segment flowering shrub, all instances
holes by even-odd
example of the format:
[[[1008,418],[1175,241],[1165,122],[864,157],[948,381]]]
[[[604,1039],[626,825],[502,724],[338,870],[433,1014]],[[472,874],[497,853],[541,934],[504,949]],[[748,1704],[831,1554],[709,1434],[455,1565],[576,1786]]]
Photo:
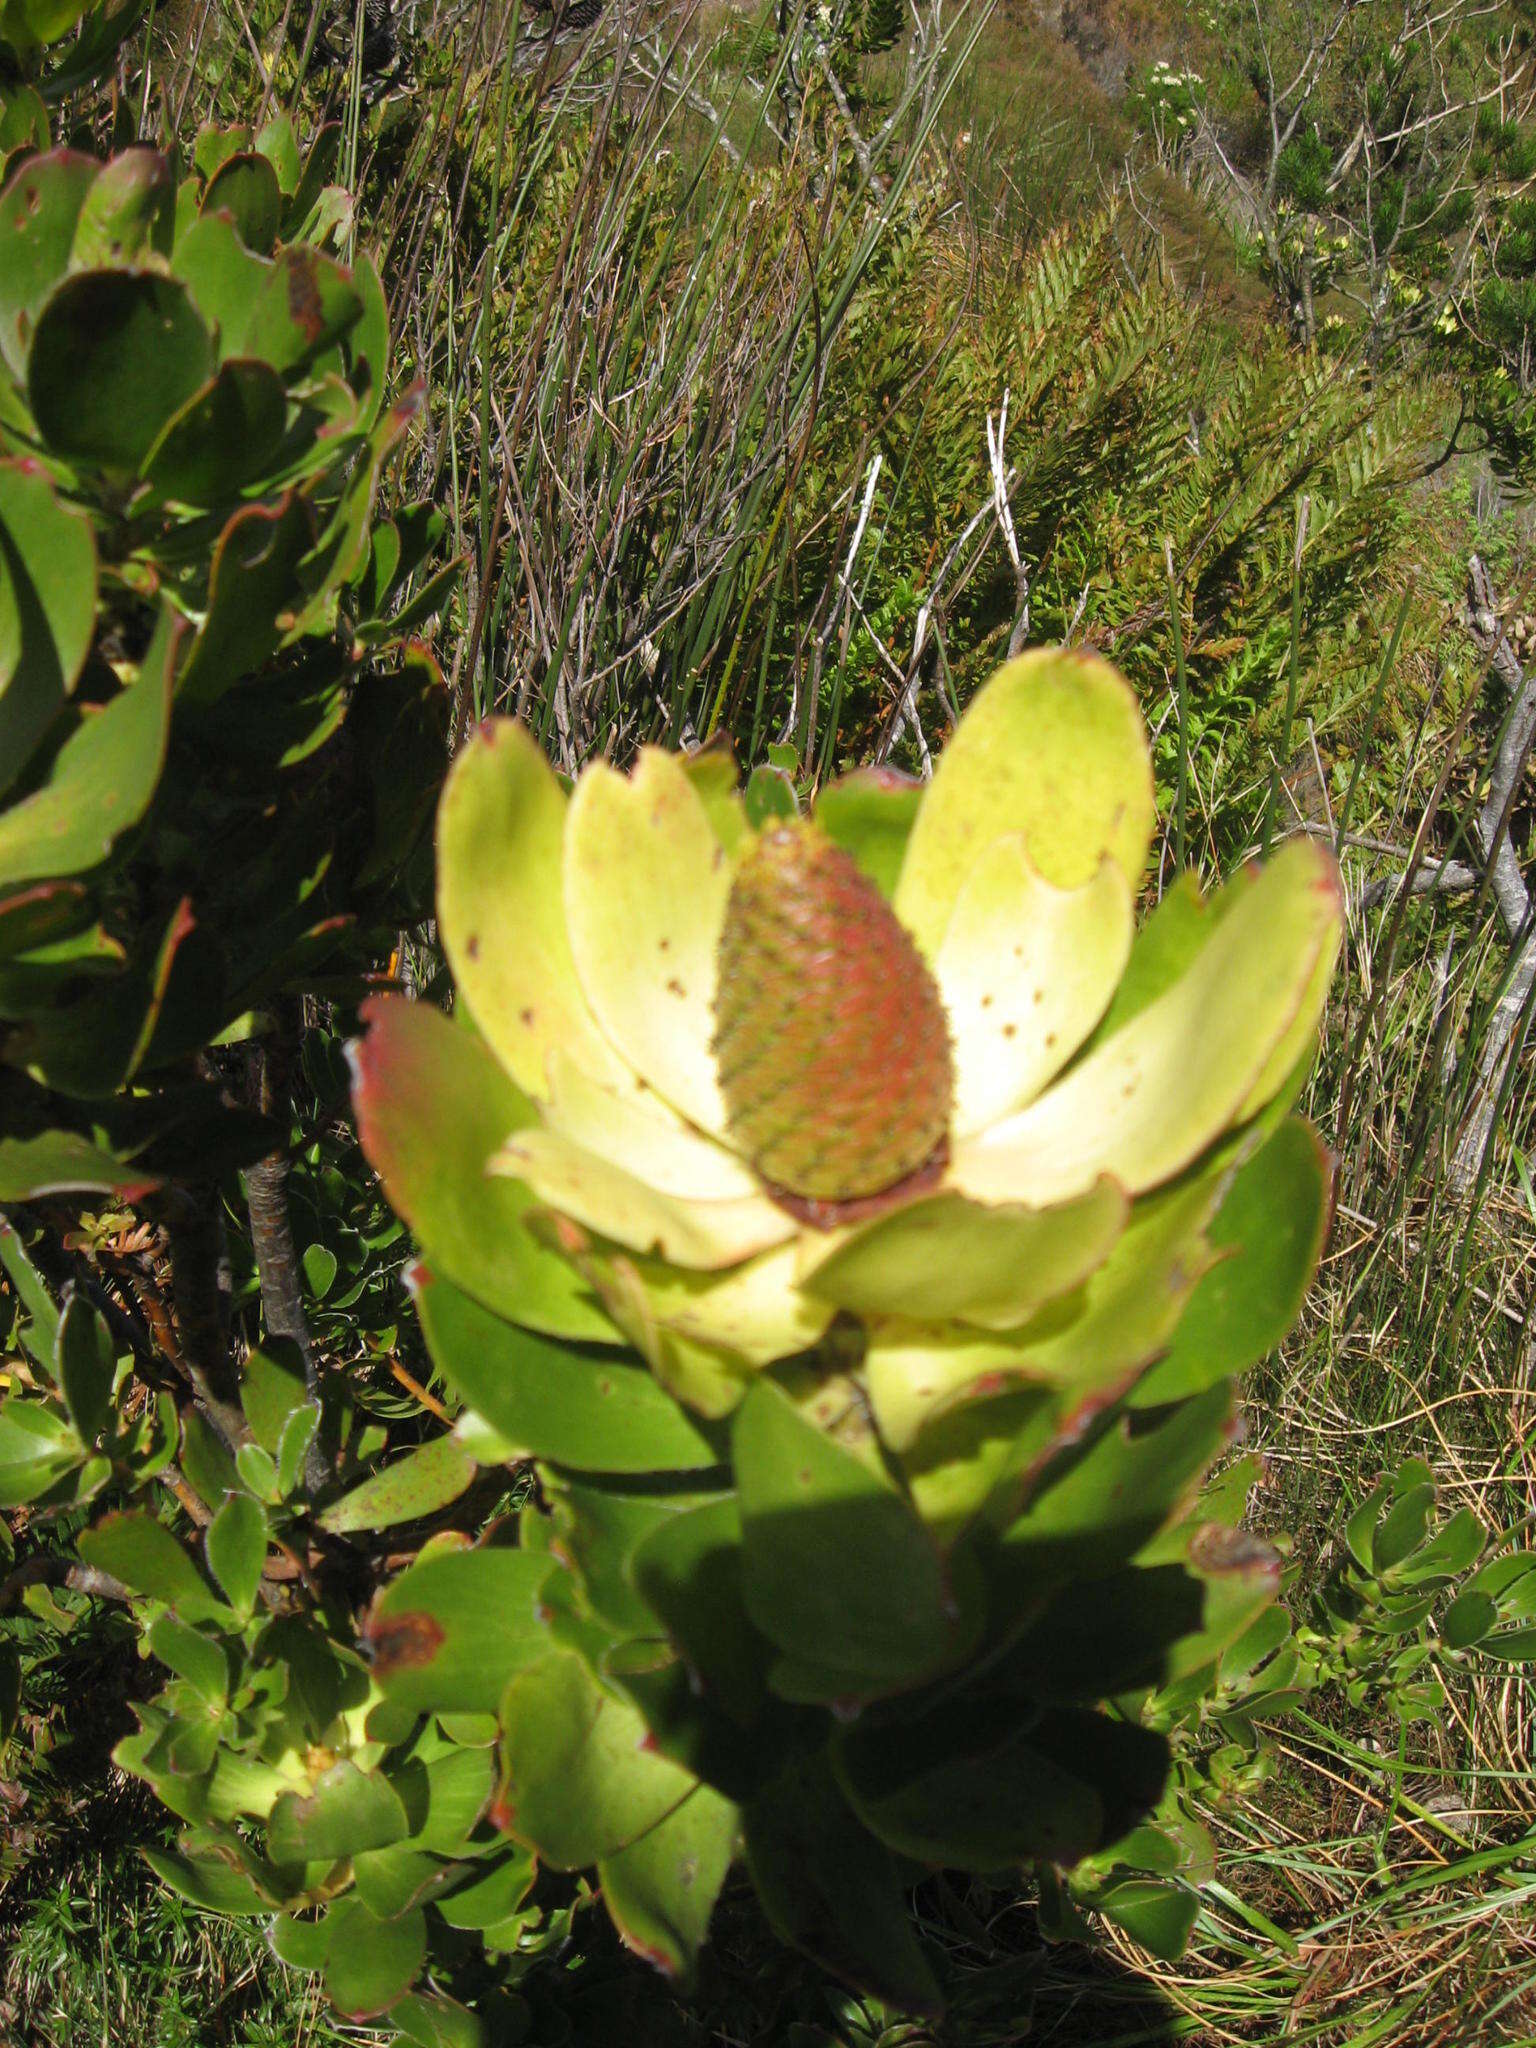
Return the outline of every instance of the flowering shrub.
[[[686,1972],[738,1851],[780,1933],[834,1969],[912,2009],[937,2002],[901,1897],[909,1861],[979,1870],[1104,1856],[1161,1798],[1169,1748],[1133,1703],[1174,1669],[1201,1669],[1274,1598],[1276,1555],[1195,1506],[1202,1476],[1235,1429],[1233,1378],[1284,1332],[1317,1258],[1327,1207],[1327,1157],[1288,1106],[1308,1063],[1339,937],[1338,885],[1327,853],[1300,839],[1207,903],[1186,880],[1137,932],[1134,907],[1154,821],[1147,741],[1127,686],[1093,657],[1039,652],[1008,665],[977,695],[927,790],[886,772],[860,772],[824,790],[809,820],[771,768],[737,792],[728,755],[642,753],[630,776],[596,763],[568,795],[519,726],[484,727],[456,761],[439,812],[439,930],[459,992],[455,1016],[393,999],[373,1003],[355,1067],[362,1141],[423,1247],[413,1284],[426,1338],[479,1455],[536,1459],[540,1497],[522,1512],[519,1541],[426,1557],[384,1591],[369,1622],[375,1680],[395,1706],[497,1716],[501,1824],[545,1864],[595,1872],[624,1938],[671,1970]]]

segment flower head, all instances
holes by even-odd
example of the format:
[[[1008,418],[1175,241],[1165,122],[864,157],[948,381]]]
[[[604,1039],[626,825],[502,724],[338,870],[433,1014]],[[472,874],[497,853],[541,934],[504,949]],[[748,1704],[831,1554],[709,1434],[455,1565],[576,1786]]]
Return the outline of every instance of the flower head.
[[[755,1373],[810,1361],[812,1382],[846,1366],[888,1452],[912,1452],[956,1406],[1001,1386],[1072,1381],[1094,1399],[1118,1394],[1164,1347],[1212,1254],[1205,1233],[1238,1166],[1281,1112],[1313,1043],[1339,939],[1339,888],[1328,853],[1300,838],[1205,902],[1188,882],[1171,892],[1137,937],[1136,902],[1156,817],[1148,745],[1133,692],[1107,664],[1085,653],[1041,651],[1011,662],[976,694],[927,788],[885,771],[862,771],[823,791],[811,819],[751,821],[727,754],[642,751],[629,774],[594,763],[567,794],[529,735],[509,720],[486,725],[456,760],[439,818],[441,938],[471,1032],[381,1005],[359,1060],[358,1110],[365,1142],[434,1265],[500,1313],[537,1331],[630,1344],[683,1405],[707,1418],[730,1411]]]

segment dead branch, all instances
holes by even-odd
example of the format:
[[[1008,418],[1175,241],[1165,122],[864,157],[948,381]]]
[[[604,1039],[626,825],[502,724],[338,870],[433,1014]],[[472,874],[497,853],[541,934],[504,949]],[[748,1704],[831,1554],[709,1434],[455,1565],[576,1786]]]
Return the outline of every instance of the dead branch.
[[[1469,564],[1465,625],[1473,644],[1508,696],[1511,708],[1503,726],[1491,773],[1489,792],[1473,826],[1500,915],[1513,948],[1507,981],[1484,1032],[1476,1090],[1451,1161],[1450,1183],[1463,1193],[1473,1184],[1492,1134],[1512,1040],[1536,982],[1536,929],[1529,893],[1508,836],[1509,815],[1536,733],[1536,670],[1527,675],[1504,632],[1486,566],[1475,554]]]

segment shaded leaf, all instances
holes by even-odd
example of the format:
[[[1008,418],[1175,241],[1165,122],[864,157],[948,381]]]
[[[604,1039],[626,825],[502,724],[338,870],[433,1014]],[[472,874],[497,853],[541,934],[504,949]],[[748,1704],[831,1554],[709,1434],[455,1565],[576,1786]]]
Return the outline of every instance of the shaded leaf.
[[[135,474],[165,425],[213,373],[214,345],[182,284],[154,271],[93,270],[76,273],[57,287],[40,311],[28,359],[27,397],[36,423],[49,446],[71,459],[120,474]]]
[[[773,1682],[790,1697],[860,1698],[914,1684],[961,1652],[980,1615],[963,1612],[937,1547],[907,1501],[870,1465],[842,1447],[800,1414],[778,1386],[759,1379],[737,1410],[731,1439],[743,1531],[743,1589],[752,1621],[783,1652],[785,1665]]]
[[[56,1377],[77,1432],[85,1446],[92,1445],[108,1424],[112,1413],[112,1394],[116,1368],[115,1350],[109,1329],[98,1311],[81,1294],[71,1291],[64,1303],[57,1334]]]
[[[0,815],[0,884],[83,873],[105,860],[118,836],[142,817],[152,798],[164,763],[174,673],[184,630],[168,607],[159,614],[152,640],[133,682],[80,724],[63,745],[39,788]]]
[[[0,793],[18,777],[77,684],[94,626],[97,580],[96,547],[88,518],[60,502],[47,475],[11,462],[0,462]]]
[[[766,1915],[780,1937],[844,1981],[880,1997],[904,2012],[935,2015],[942,2009],[938,1985],[914,1935],[908,1903],[893,1857],[854,1817],[820,1756],[798,1760],[743,1812],[744,1840],[749,1871]]]

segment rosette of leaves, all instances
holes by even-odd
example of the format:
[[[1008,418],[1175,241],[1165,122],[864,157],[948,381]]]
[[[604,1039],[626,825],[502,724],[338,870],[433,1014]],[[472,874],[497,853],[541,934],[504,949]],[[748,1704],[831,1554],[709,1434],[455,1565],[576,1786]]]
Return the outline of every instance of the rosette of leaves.
[[[1308,1065],[1339,938],[1339,890],[1328,854],[1302,839],[1207,900],[1184,879],[1137,929],[1136,904],[1155,821],[1146,737],[1129,688],[1095,657],[1040,651],[1007,665],[977,694],[927,788],[876,771],[827,787],[807,820],[772,769],[738,792],[728,755],[642,752],[631,774],[592,765],[568,794],[518,725],[490,724],[458,756],[438,813],[439,930],[458,989],[454,1016],[400,1000],[373,1005],[353,1088],[363,1144],[423,1249],[414,1284],[423,1330],[478,1457],[539,1461],[519,1545],[415,1565],[377,1599],[368,1625],[385,1697],[423,1710],[496,1714],[506,1831],[556,1869],[593,1867],[623,1938],[669,1970],[686,1973],[738,1853],[779,1933],[834,1970],[913,2010],[940,1994],[910,1929],[904,1889],[926,1867],[1067,1869],[1118,1842],[1163,1795],[1169,1743],[1124,1703],[1178,1669],[1203,1669],[1276,1593],[1275,1554],[1197,1511],[1199,1483],[1235,1430],[1234,1379],[1288,1328],[1319,1254],[1329,1199],[1326,1154],[1290,1106]]]
[[[375,520],[375,494],[418,401],[386,402],[389,328],[378,275],[366,256],[345,267],[324,246],[348,220],[348,197],[330,182],[337,133],[323,130],[306,158],[283,116],[259,132],[204,133],[191,166],[142,147],[101,162],[67,149],[20,154],[0,192],[0,1116],[0,1202],[72,1188],[133,1192],[193,1160],[206,1172],[257,1137],[237,1134],[189,1060],[211,1041],[249,1036],[282,992],[375,958],[414,904],[410,871],[430,810],[444,694],[436,665],[411,631],[438,608],[447,581],[417,575],[441,525],[425,508]]]

